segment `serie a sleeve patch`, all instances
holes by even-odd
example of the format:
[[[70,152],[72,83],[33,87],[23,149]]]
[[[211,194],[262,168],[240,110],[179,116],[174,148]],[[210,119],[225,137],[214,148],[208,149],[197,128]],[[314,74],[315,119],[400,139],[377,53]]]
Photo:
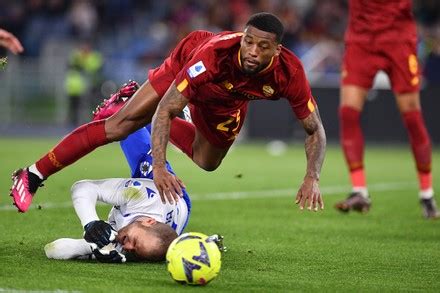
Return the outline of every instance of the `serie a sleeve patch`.
[[[202,61],[199,61],[187,69],[187,72],[190,77],[190,78],[194,78],[201,74],[202,73],[206,71],[206,68]]]

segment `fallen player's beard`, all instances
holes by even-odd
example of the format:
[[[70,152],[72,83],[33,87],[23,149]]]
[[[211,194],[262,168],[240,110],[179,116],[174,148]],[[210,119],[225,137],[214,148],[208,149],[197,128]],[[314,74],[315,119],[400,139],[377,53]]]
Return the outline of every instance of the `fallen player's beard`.
[[[129,252],[122,250],[121,253],[125,255],[127,262],[132,262],[143,261],[137,257],[135,253],[131,252]]]

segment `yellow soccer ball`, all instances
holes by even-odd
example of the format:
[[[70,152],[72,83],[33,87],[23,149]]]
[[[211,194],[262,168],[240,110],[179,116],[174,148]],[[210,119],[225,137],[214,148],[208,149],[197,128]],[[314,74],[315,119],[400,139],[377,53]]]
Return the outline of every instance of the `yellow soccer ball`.
[[[173,241],[168,249],[166,256],[167,264],[167,268],[172,278],[179,283],[195,285],[205,285],[217,276],[221,267],[221,253],[216,243],[211,238],[204,234],[195,232],[190,232],[181,235]]]

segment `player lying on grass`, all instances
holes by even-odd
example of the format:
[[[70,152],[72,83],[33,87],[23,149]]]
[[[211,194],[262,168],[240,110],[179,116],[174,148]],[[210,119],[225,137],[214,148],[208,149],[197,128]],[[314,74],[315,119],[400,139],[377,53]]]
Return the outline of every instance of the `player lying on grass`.
[[[45,251],[48,258],[59,259],[94,258],[102,262],[124,262],[128,259],[134,261],[163,261],[167,250],[171,242],[183,231],[188,219],[190,208],[190,201],[185,191],[184,199],[174,205],[170,204],[162,204],[154,183],[151,179],[139,178],[114,178],[110,179],[77,181],[72,187],[72,198],[75,210],[84,228],[84,239],[76,239],[62,238],[50,243],[45,246]],[[99,219],[95,207],[97,201],[113,205],[108,218],[108,222]]]
[[[324,208],[319,186],[320,174],[325,155],[326,139],[318,108],[305,75],[304,69],[298,57],[281,44],[284,32],[283,24],[275,15],[268,13],[258,13],[250,17],[242,32],[221,32],[217,34],[205,31],[195,31],[186,36],[159,67],[151,70],[146,81],[122,110],[107,119],[92,122],[79,127],[68,135],[39,160],[27,168],[14,171],[11,195],[19,211],[25,212],[42,181],[100,146],[126,138],[131,133],[152,121],[152,140],[154,180],[163,201],[174,202],[182,196],[183,183],[166,169],[166,148],[169,140],[186,154],[202,169],[212,171],[218,168],[243,126],[249,102],[253,100],[273,100],[286,99],[292,111],[305,130],[305,152],[307,163],[304,177],[296,195],[296,202],[300,208],[317,211]],[[193,124],[176,117],[187,104],[190,108]]]
[[[185,189],[183,199],[174,204],[162,204],[160,197],[153,181],[151,149],[150,142],[150,125],[133,133],[120,143],[130,167],[132,178],[122,179],[85,180],[77,182],[72,186],[72,199],[75,210],[85,231],[83,239],[76,239],[62,238],[50,243],[45,246],[45,251],[48,258],[58,259],[95,258],[102,262],[123,262],[127,259],[132,260],[160,261],[164,260],[168,246],[177,236],[181,234],[187,223],[189,217],[191,204]],[[109,204],[113,206],[109,214],[108,223],[99,219],[95,208],[97,201]],[[98,108],[94,115],[96,119],[110,115],[123,105],[106,103],[105,107]],[[122,88],[137,87],[136,83],[132,82]],[[167,170],[174,174],[171,166],[167,163]]]

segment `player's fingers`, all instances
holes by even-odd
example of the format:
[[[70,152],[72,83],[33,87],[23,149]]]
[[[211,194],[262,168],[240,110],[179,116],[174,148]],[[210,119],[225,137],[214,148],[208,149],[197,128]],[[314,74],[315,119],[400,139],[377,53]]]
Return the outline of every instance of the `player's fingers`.
[[[177,180],[173,180],[172,182],[173,186],[172,192],[173,190],[173,195],[175,198],[176,202],[178,201],[180,197],[184,196],[183,195],[182,191],[181,186]]]
[[[310,212],[313,208],[314,209],[316,201],[316,193],[313,193],[313,191],[309,197],[308,205],[308,209]]]
[[[21,53],[23,50],[23,48],[20,42],[16,38],[12,38],[11,41],[10,46],[10,50],[15,54]]]
[[[182,180],[176,176],[176,179],[181,188],[186,188],[186,187]]]
[[[164,192],[165,196],[167,200],[170,204],[174,204],[174,202],[172,192],[170,188],[167,188]]]
[[[303,210],[306,204],[308,198],[307,194],[303,193],[302,194],[299,204],[301,210]]]
[[[318,202],[319,206],[322,211],[324,208],[324,203],[322,199],[322,195],[320,194],[319,193]]]
[[[301,191],[302,190],[298,191],[295,199],[295,204],[298,204],[300,202],[301,198],[301,193],[302,195]]]
[[[164,193],[162,188],[160,188],[157,184],[157,189],[158,189],[161,200],[164,205],[166,202]]]

